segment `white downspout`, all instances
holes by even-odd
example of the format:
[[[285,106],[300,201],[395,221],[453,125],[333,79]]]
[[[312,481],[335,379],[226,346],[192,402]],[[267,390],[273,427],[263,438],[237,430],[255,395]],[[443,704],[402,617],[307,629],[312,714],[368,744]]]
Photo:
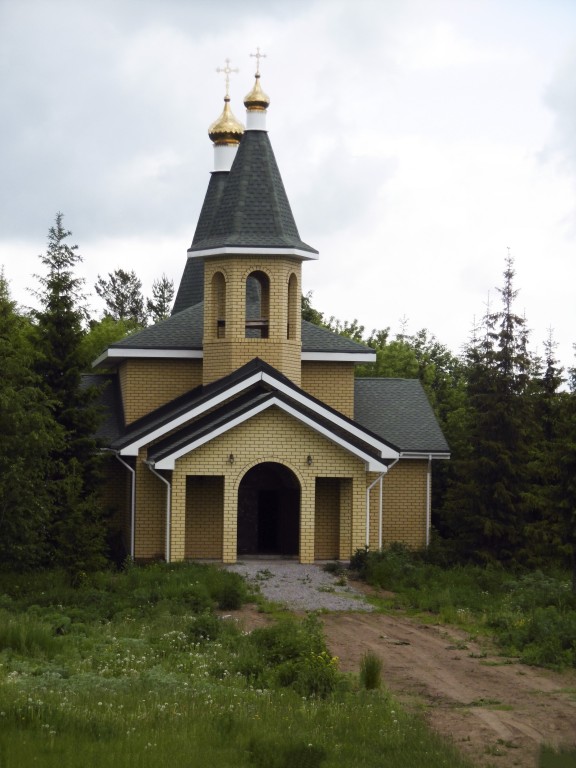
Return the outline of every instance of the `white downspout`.
[[[166,563],[170,563],[171,552],[170,549],[171,519],[171,485],[169,481],[156,471],[150,461],[145,461],[145,463],[153,474],[157,476],[167,487],[166,512],[166,536],[165,557]]]
[[[426,488],[426,547],[428,547],[430,543],[431,523],[431,485],[432,463],[432,457],[430,454],[428,457],[427,479]]]
[[[381,482],[384,475],[389,469],[385,469],[370,485],[366,491],[366,547],[369,548],[370,524],[370,492],[375,485],[380,481]]]
[[[112,452],[117,459],[131,474],[131,489],[130,512],[130,559],[134,561],[135,555],[135,480],[136,474],[135,469],[128,464],[124,459],[122,459],[118,452],[117,452],[112,449],[106,448],[102,450]]]
[[[382,548],[382,543],[383,521],[383,477],[381,475],[379,485],[379,517],[378,540],[378,547],[380,551]]]

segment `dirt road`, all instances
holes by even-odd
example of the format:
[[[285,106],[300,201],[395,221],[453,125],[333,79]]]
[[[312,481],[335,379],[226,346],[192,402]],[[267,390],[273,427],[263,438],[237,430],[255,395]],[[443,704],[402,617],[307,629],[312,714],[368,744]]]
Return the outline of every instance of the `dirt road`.
[[[371,650],[382,659],[384,683],[406,707],[421,711],[432,727],[455,742],[459,749],[479,766],[489,766],[530,768],[536,766],[540,743],[576,745],[576,673],[557,674],[510,662],[496,655],[487,655],[485,649],[466,639],[466,635],[456,630],[420,624],[408,618],[366,613],[333,613],[322,615],[328,647],[339,658],[341,671],[357,673],[363,654]]]

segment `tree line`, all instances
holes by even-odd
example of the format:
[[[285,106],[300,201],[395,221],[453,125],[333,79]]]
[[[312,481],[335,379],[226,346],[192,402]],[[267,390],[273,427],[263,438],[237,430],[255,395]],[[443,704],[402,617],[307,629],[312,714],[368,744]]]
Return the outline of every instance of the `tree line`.
[[[553,338],[548,337],[541,357],[530,350],[526,319],[515,313],[514,264],[508,254],[497,308],[489,307],[462,353],[454,354],[426,329],[408,335],[405,328],[393,335],[389,327],[369,332],[356,321],[340,321],[313,308],[311,294],[302,297],[302,318],[373,347],[377,362],[359,366],[358,376],[419,378],[451,447],[451,461],[437,463],[433,478],[434,546],[448,562],[471,561],[521,567],[572,566],[576,585],[576,368],[564,371],[555,357]],[[102,454],[94,437],[101,415],[97,406],[98,386],[87,386],[82,374],[90,370],[90,363],[110,344],[137,329],[168,316],[175,288],[164,275],[154,283],[151,297],[145,299],[137,274],[118,269],[97,281],[95,288],[105,305],[101,318],[93,319],[87,310],[84,281],[75,274],[82,259],[76,245],[69,245],[70,232],[64,228],[62,214],[57,214],[54,226],[50,228],[36,295],[39,310],[24,311],[11,299],[7,277],[0,275],[0,568],[29,569],[56,566],[66,568],[73,579],[105,564],[110,551],[106,511],[101,506]]]
[[[451,461],[436,463],[433,475],[433,522],[437,552],[448,562],[498,563],[511,567],[543,568],[552,566],[571,567],[576,592],[576,368],[563,369],[556,358],[552,334],[545,340],[542,355],[531,352],[526,318],[516,313],[514,305],[517,295],[513,258],[507,253],[497,308],[488,307],[461,354],[454,354],[425,329],[409,335],[403,329],[393,337],[389,328],[369,332],[355,320],[350,322],[326,317],[312,306],[311,295],[303,297],[303,318],[373,347],[377,362],[359,367],[357,376],[419,378],[451,448]]]
[[[107,511],[102,506],[103,457],[94,435],[103,416],[97,405],[101,387],[86,384],[83,375],[100,352],[124,335],[168,316],[175,288],[165,276],[154,282],[150,299],[143,298],[141,282],[134,273],[118,269],[105,278],[99,277],[95,287],[105,306],[101,319],[93,319],[88,312],[84,281],[75,274],[82,259],[77,246],[69,243],[71,232],[64,228],[63,215],[59,212],[48,234],[47,252],[39,257],[43,270],[36,276],[39,287],[34,293],[39,309],[24,311],[11,298],[7,277],[0,271],[0,567],[14,571],[57,566],[66,569],[74,582],[86,572],[106,565],[110,551]]]

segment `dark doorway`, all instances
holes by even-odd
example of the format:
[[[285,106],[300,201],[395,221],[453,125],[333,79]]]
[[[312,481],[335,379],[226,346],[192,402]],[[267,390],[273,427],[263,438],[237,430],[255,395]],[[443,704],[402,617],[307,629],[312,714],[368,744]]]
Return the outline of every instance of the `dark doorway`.
[[[249,470],[240,484],[238,495],[238,555],[262,554],[271,555],[299,555],[300,516],[300,484],[292,471],[280,464],[271,462],[265,462]]]

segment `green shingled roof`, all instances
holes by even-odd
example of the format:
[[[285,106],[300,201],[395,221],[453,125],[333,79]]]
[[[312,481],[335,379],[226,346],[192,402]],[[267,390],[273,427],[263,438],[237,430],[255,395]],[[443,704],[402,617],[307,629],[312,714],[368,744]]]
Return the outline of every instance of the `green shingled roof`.
[[[314,254],[318,252],[301,240],[267,133],[263,131],[247,131],[243,136],[219,201],[213,215],[208,233],[204,228],[195,237],[189,253],[226,247],[246,247],[298,249]]]
[[[114,349],[155,349],[202,350],[203,324],[203,302],[182,311],[161,322],[130,335],[124,339],[111,345]],[[363,353],[372,354],[374,350],[333,332],[319,327],[306,321],[302,321],[302,352]]]
[[[355,382],[355,420],[361,425],[396,445],[402,452],[431,453],[449,453],[449,447],[440,428],[420,381],[415,379],[369,378],[357,378]]]

